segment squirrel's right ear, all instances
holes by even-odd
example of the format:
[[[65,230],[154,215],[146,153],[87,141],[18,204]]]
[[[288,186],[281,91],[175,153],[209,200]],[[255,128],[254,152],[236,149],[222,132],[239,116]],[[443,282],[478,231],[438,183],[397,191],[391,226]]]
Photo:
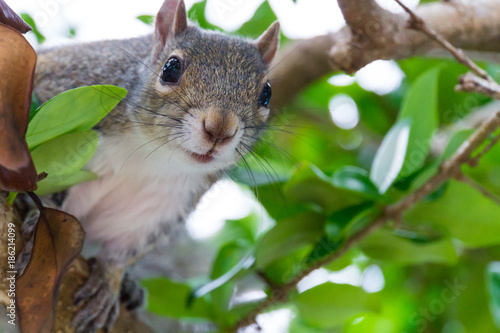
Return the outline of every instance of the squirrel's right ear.
[[[183,0],[165,0],[157,15],[155,25],[155,53],[157,57],[163,50],[168,41],[173,39],[187,29],[187,16],[185,4]]]
[[[262,56],[263,62],[269,65],[273,60],[278,48],[279,42],[280,29],[280,25],[278,21],[275,21],[255,42],[255,44],[259,50]]]

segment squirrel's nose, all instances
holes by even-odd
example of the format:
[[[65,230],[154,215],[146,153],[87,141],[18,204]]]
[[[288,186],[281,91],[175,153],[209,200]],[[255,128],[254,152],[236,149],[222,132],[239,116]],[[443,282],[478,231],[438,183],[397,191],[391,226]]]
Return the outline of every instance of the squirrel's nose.
[[[224,115],[219,112],[213,111],[208,111],[203,121],[203,130],[204,130],[206,139],[214,143],[221,144],[229,142],[235,135],[237,131],[239,123],[237,116],[232,113],[229,113]]]

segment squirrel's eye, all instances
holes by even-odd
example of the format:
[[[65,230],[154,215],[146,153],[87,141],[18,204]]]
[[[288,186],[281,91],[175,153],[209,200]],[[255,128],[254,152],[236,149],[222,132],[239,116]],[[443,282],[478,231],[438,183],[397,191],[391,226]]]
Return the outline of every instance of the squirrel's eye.
[[[180,59],[174,56],[174,57],[169,58],[165,64],[164,65],[162,69],[161,78],[160,76],[161,83],[167,84],[170,83],[178,83],[182,74],[182,63]]]
[[[269,82],[267,82],[260,96],[259,101],[259,105],[264,107],[268,107],[272,96],[272,91],[271,86]]]

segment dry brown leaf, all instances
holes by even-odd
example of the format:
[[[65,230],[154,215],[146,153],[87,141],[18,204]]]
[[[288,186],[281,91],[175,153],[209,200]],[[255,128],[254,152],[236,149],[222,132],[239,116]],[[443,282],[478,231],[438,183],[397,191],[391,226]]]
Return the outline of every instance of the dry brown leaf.
[[[0,22],[12,27],[22,33],[25,33],[33,29],[25,22],[2,0],[0,0]]]
[[[57,210],[46,208],[40,217],[36,230],[34,244],[31,259],[22,276],[17,279],[17,303],[21,332],[52,332],[59,289],[63,278],[70,265],[82,250],[84,236],[84,232],[79,222],[73,216]]]
[[[34,73],[37,58],[36,53],[27,41],[17,30],[0,23],[0,148],[0,187],[4,190],[19,192],[31,191],[36,190],[37,174],[26,143],[25,136],[28,124]]]

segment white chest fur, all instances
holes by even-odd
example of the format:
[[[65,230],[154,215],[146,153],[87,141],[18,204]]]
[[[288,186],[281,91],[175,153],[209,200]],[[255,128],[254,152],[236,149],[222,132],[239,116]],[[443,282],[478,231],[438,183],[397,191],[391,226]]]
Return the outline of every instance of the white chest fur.
[[[203,174],[183,173],[176,169],[172,161],[175,153],[159,152],[151,153],[159,144],[145,145],[139,141],[131,142],[122,138],[104,137],[100,141],[97,153],[86,167],[100,176],[98,180],[78,185],[69,190],[63,209],[77,217],[81,222],[87,234],[87,239],[104,242],[106,252],[123,253],[131,249],[145,247],[150,240],[152,235],[159,234],[162,224],[179,224],[180,218],[185,218],[191,211],[193,198],[206,190],[208,185]]]

